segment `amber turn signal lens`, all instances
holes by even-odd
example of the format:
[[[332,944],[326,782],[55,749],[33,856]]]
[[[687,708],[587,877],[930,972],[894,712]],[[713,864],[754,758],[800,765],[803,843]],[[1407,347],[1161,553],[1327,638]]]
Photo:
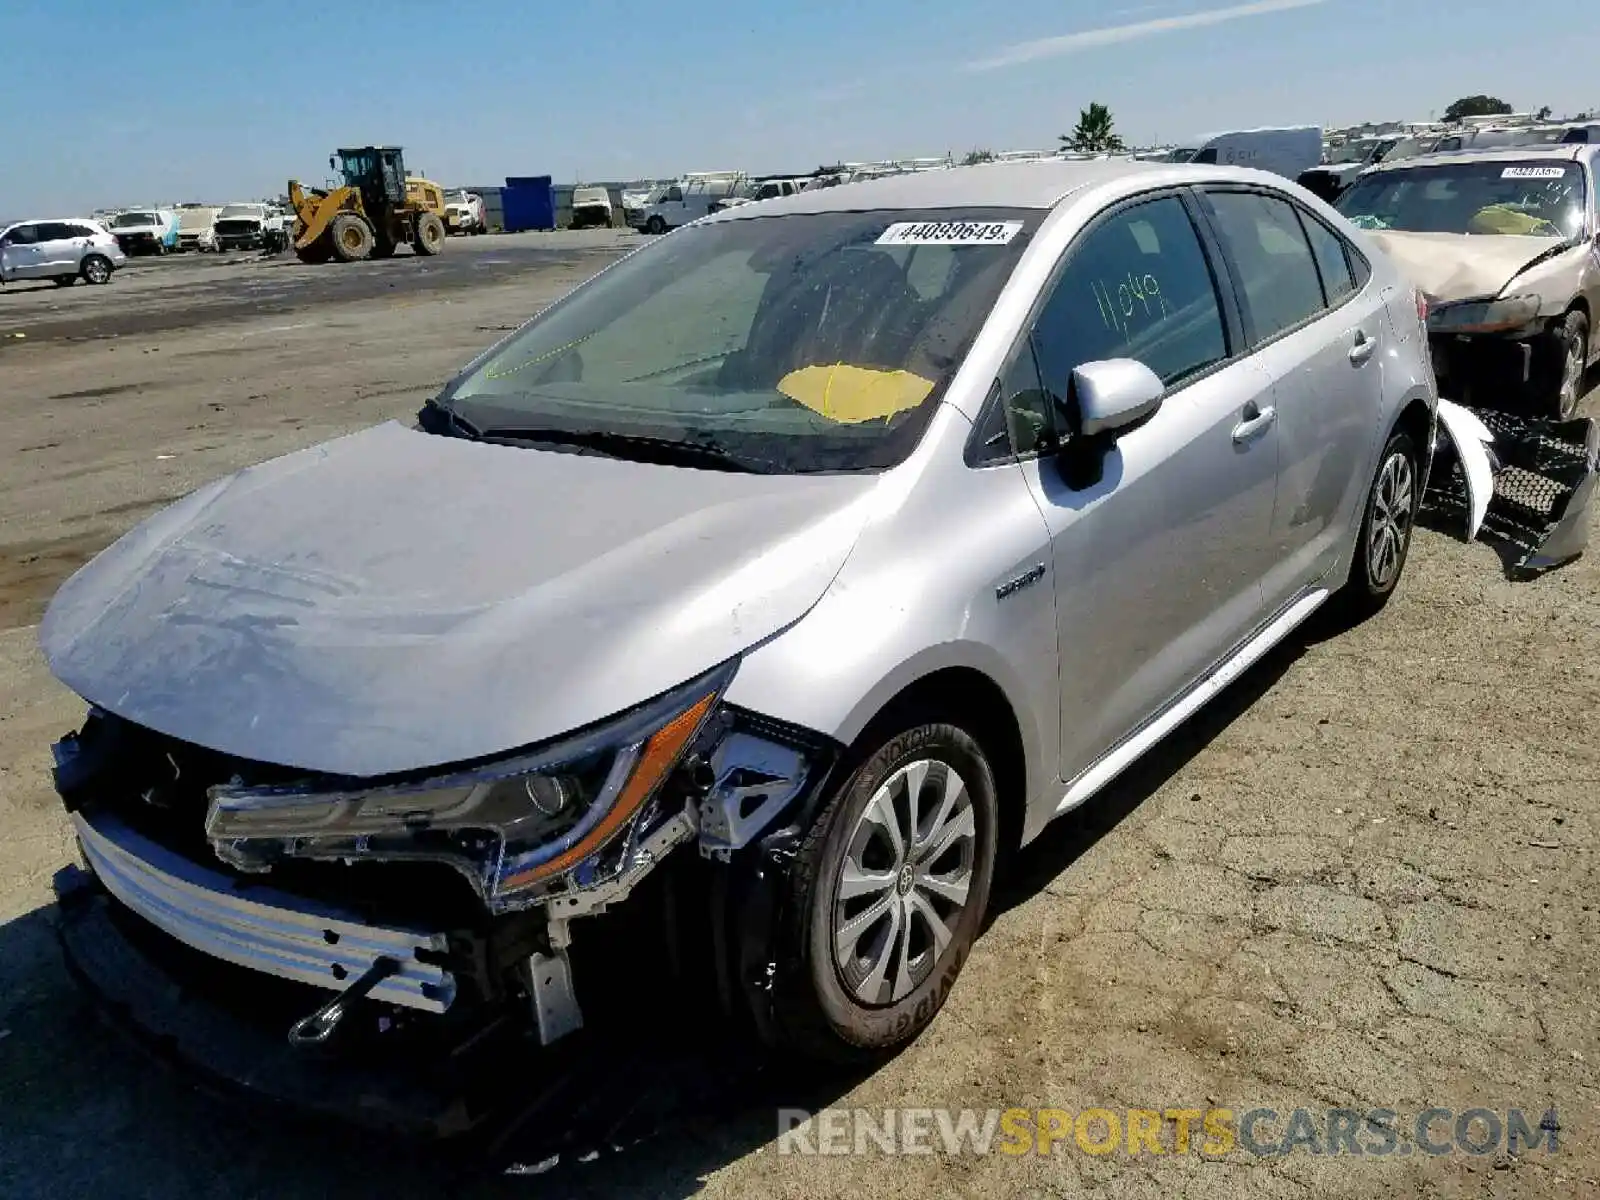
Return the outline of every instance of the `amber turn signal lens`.
[[[505,880],[501,887],[508,891],[527,886],[570,869],[606,844],[633,816],[673,767],[709,712],[715,700],[715,693],[710,693],[663,726],[647,740],[631,775],[621,789],[611,809],[582,840],[560,855]]]

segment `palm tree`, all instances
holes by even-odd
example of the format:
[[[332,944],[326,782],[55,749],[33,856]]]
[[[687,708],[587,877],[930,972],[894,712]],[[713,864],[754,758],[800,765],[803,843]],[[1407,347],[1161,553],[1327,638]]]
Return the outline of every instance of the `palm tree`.
[[[1106,105],[1092,101],[1088,108],[1081,111],[1079,121],[1071,134],[1061,135],[1060,139],[1065,149],[1083,152],[1118,152],[1126,148],[1123,140],[1114,131],[1112,114]]]

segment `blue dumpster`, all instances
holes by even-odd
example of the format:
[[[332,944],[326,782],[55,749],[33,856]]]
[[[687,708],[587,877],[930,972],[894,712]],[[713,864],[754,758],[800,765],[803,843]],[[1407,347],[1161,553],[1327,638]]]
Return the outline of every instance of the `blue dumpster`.
[[[552,230],[556,227],[554,189],[551,175],[531,177],[507,177],[502,198],[506,232],[528,230]]]

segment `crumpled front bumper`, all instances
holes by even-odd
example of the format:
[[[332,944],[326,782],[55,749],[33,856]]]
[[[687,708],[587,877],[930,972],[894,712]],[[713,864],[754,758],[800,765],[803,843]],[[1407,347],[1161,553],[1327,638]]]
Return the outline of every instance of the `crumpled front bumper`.
[[[447,952],[445,935],[374,925],[332,907],[256,886],[244,887],[233,877],[196,865],[142,836],[109,814],[71,813],[85,859],[107,891],[140,917],[186,945],[227,962],[297,982],[339,991],[371,970],[379,958],[388,957],[399,963],[398,973],[378,983],[371,993],[373,999],[433,1013],[445,1012],[455,998],[456,980],[436,962],[422,960]]]
[[[1522,417],[1492,408],[1469,408],[1491,440],[1487,444],[1492,480],[1491,494],[1477,499],[1483,511],[1482,533],[1505,549],[1512,572],[1526,576],[1553,569],[1577,557],[1587,547],[1593,499],[1600,486],[1600,422],[1590,418],[1561,421]],[[1456,446],[1445,435],[1446,424],[1441,421],[1441,442],[1426,501],[1429,508],[1454,520],[1473,512],[1471,472],[1463,463],[1464,454],[1483,452]]]
[[[197,982],[198,973],[162,960],[157,951],[188,953],[181,945],[152,946],[127,910],[98,886],[92,874],[72,866],[57,874],[57,935],[69,973],[103,1015],[120,1031],[166,1066],[176,1068],[205,1089],[303,1115],[318,1115],[380,1131],[430,1139],[455,1137],[477,1128],[492,1112],[493,1102],[476,1097],[467,1077],[454,1064],[393,1057],[360,1059],[313,1056],[294,1049],[282,1034],[283,1022],[256,1021],[217,999]]]

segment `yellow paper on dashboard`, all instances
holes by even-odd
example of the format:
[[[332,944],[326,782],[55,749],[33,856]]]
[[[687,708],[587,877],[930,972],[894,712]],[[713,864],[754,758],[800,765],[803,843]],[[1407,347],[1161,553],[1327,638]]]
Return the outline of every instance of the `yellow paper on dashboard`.
[[[808,366],[789,373],[778,382],[777,391],[828,419],[842,423],[856,423],[876,419],[886,419],[896,413],[916,408],[934,389],[934,382],[904,370],[884,370],[841,364]]]
[[[1473,233],[1495,235],[1559,235],[1560,231],[1545,219],[1519,210],[1510,206],[1497,204],[1488,206],[1478,211],[1471,219],[1469,227]]]

